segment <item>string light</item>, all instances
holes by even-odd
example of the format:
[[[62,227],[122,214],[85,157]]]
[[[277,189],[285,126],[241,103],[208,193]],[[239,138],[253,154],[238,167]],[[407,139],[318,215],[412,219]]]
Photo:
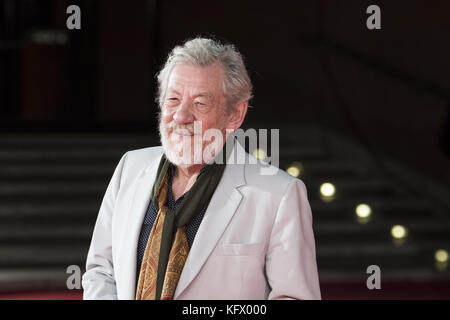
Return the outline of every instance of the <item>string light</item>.
[[[266,157],[266,153],[263,149],[257,148],[253,151],[253,156],[261,160],[264,160]]]
[[[323,202],[330,202],[334,200],[335,196],[336,189],[334,185],[332,183],[326,182],[320,186],[320,196]]]
[[[449,255],[447,251],[443,249],[440,249],[435,252],[435,261],[443,263],[448,262],[449,258]]]
[[[294,162],[285,170],[292,176],[298,178],[303,172],[303,165],[299,162]]]
[[[355,213],[356,211],[356,215],[360,218],[366,218],[370,217],[372,211],[370,206],[366,204],[359,204],[356,208]]]
[[[434,256],[435,258],[435,266],[438,271],[443,272],[447,270],[448,269],[449,255],[448,251],[443,249],[440,249],[436,251]]]
[[[407,235],[408,231],[404,226],[400,225],[396,225],[391,228],[391,234],[394,239],[404,239]]]
[[[371,219],[371,213],[372,211],[369,205],[365,204],[360,204],[355,208],[357,222],[361,224],[365,224],[369,222]]]
[[[335,186],[332,183],[326,182],[320,186],[320,192],[322,196],[326,197],[330,197],[334,196],[336,190]]]

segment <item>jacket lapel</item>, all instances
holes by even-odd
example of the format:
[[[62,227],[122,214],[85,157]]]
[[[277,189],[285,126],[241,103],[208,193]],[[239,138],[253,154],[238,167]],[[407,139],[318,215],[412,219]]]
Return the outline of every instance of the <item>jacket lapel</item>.
[[[213,250],[231,220],[241,201],[242,195],[237,188],[245,184],[244,169],[244,164],[227,164],[222,177],[212,197],[196,235],[185,264],[174,296],[175,300],[184,291],[197,275]],[[241,155],[245,154],[245,150],[241,146],[237,140],[230,157],[234,158],[236,151]]]
[[[160,156],[158,156],[147,168],[137,182],[134,196],[126,224],[126,238],[121,241],[124,245],[123,256],[120,260],[124,265],[123,270],[123,292],[127,299],[135,299],[137,252],[137,246],[143,221],[151,199],[151,193],[156,177],[158,166],[162,155],[162,151]]]

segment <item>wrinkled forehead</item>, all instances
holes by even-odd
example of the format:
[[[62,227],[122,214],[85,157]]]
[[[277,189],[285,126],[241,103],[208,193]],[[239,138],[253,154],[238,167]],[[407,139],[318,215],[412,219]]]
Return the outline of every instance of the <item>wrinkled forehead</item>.
[[[209,94],[209,95],[214,96],[223,95],[224,72],[223,67],[219,64],[215,64],[203,67],[186,64],[176,64],[172,70],[168,78],[167,91],[175,91],[181,93],[185,92],[194,94],[195,93],[201,93],[205,95]]]

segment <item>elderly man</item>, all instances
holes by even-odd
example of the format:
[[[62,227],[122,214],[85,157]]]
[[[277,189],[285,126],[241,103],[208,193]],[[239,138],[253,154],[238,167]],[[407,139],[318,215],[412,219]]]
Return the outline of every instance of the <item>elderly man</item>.
[[[251,96],[252,86],[241,56],[232,45],[224,45],[210,39],[196,38],[174,48],[158,77],[159,125],[162,146],[130,151],[123,156],[116,168],[102,202],[87,259],[86,272],[83,276],[84,299],[320,299],[311,211],[303,182],[280,170],[271,175],[261,174],[261,163],[239,162],[230,161],[236,154],[244,153],[246,160],[253,159],[230,134],[240,127],[245,117]],[[216,132],[215,138],[205,138],[206,132]]]

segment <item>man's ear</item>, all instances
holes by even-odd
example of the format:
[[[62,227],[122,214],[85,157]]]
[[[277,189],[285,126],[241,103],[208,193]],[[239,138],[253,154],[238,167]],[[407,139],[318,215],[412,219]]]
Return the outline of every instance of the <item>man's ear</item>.
[[[248,101],[239,101],[234,107],[233,112],[232,110],[229,118],[228,127],[229,128],[235,130],[239,128],[242,124],[245,118],[247,112],[248,106]]]

